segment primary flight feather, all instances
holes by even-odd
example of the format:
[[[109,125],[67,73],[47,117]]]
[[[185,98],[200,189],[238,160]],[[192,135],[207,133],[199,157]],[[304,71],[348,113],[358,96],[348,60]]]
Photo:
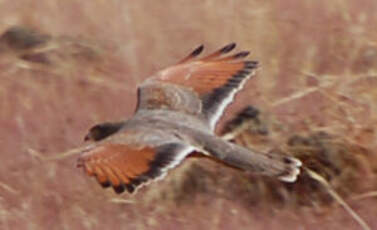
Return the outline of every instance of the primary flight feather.
[[[294,182],[300,171],[301,161],[292,157],[270,153],[264,153],[242,147],[216,136],[214,132],[217,123],[227,107],[234,99],[236,93],[240,91],[249,78],[254,75],[259,63],[255,61],[244,60],[250,52],[243,51],[230,55],[226,55],[235,48],[236,44],[232,43],[203,58],[198,58],[204,47],[200,46],[189,55],[174,65],[158,72],[143,82],[138,88],[138,98],[137,108],[133,117],[125,121],[99,124],[92,128],[84,139],[95,141],[81,153],[78,162],[78,166],[83,168],[88,175],[95,177],[103,187],[112,187],[118,194],[126,190],[131,193],[151,181],[163,178],[169,170],[175,167],[191,154],[202,154],[239,169],[251,172],[275,177],[285,182]]]

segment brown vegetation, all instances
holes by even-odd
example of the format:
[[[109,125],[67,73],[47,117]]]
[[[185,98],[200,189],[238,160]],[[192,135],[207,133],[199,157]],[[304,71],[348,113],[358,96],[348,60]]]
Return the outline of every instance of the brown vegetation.
[[[360,225],[345,210],[331,191],[336,192],[372,229],[376,228],[377,155],[377,46],[376,42],[377,2],[372,0],[353,1],[213,1],[171,1],[161,4],[144,1],[87,1],[79,3],[75,1],[3,1],[0,8],[0,84],[1,167],[0,172],[0,229],[345,229],[361,229]],[[75,167],[77,156],[60,153],[83,145],[83,139],[88,129],[95,123],[122,119],[132,114],[135,106],[135,86],[155,71],[174,63],[202,42],[210,51],[232,41],[237,42],[242,49],[251,49],[253,59],[261,61],[262,67],[226,115],[224,121],[247,104],[251,104],[261,111],[256,121],[236,138],[238,143],[265,151],[277,150],[303,159],[306,169],[296,184],[284,184],[273,179],[248,175],[230,168],[226,168],[206,159],[189,159],[160,182],[144,188],[135,196],[118,196],[110,190],[104,190]],[[326,184],[314,179],[312,172],[326,180]]]

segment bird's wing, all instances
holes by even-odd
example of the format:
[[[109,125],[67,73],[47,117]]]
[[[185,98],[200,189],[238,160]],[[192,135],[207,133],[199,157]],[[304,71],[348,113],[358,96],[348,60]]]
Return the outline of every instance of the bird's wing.
[[[244,84],[254,73],[258,65],[257,61],[245,61],[244,58],[250,53],[247,51],[242,51],[235,54],[223,57],[222,56],[228,53],[235,48],[235,44],[232,43],[219,50],[203,58],[199,59],[196,57],[203,51],[203,46],[199,47],[176,65],[167,68],[157,73],[143,83],[139,88],[139,100],[138,109],[158,109],[165,108],[173,110],[188,110],[185,112],[193,112],[199,102],[200,105],[200,111],[208,121],[213,129],[225,109],[233,100],[236,93],[242,89]]]
[[[168,170],[176,166],[189,154],[194,150],[192,147],[178,143],[168,143],[157,146],[140,146],[107,142],[101,142],[90,147],[82,153],[78,160],[78,167],[82,167],[89,176],[94,176],[103,187],[108,187],[112,186],[115,192],[120,193],[126,190],[131,193],[141,186],[146,184],[151,181],[163,178]]]

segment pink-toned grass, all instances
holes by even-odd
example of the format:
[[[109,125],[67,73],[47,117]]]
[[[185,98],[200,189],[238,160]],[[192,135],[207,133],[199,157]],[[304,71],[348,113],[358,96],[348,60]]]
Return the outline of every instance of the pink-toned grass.
[[[255,178],[206,160],[189,160],[169,174],[165,180],[142,189],[136,196],[117,196],[110,190],[104,190],[75,167],[76,155],[55,160],[45,160],[63,151],[83,145],[83,138],[88,128],[98,122],[123,119],[132,114],[135,106],[135,86],[155,71],[174,63],[202,42],[210,51],[235,40],[242,49],[251,49],[253,58],[261,62],[262,67],[224,118],[229,118],[241,107],[251,103],[263,112],[263,120],[269,129],[268,137],[248,133],[248,139],[238,142],[263,150],[278,148],[301,157],[302,145],[289,145],[289,139],[295,136],[311,139],[319,132],[325,132],[332,137],[319,142],[326,150],[342,149],[333,162],[351,177],[327,177],[335,189],[372,228],[377,228],[375,218],[377,204],[375,196],[358,197],[363,193],[376,190],[377,165],[376,161],[377,87],[376,1],[300,1],[296,0],[276,1],[170,1],[163,3],[144,1],[41,1],[22,0],[18,1],[2,1],[0,9],[0,34],[13,25],[26,25],[51,36],[52,40],[41,50],[23,51],[0,47],[0,142],[1,146],[0,189],[0,229],[298,229],[360,229],[359,225],[318,184],[312,190],[305,186],[314,182],[302,180],[290,187],[268,178]],[[31,62],[20,58],[23,52],[40,52],[48,58],[48,63]],[[309,149],[316,154],[316,144]],[[353,178],[351,184],[343,178]]]

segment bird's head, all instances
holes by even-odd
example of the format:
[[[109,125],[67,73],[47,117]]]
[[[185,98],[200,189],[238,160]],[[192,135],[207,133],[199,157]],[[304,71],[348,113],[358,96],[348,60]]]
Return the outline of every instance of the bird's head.
[[[123,122],[107,122],[98,124],[90,128],[89,132],[88,133],[85,137],[84,140],[87,141],[99,141],[104,139],[112,135],[117,132],[124,126],[125,122],[121,121]]]

